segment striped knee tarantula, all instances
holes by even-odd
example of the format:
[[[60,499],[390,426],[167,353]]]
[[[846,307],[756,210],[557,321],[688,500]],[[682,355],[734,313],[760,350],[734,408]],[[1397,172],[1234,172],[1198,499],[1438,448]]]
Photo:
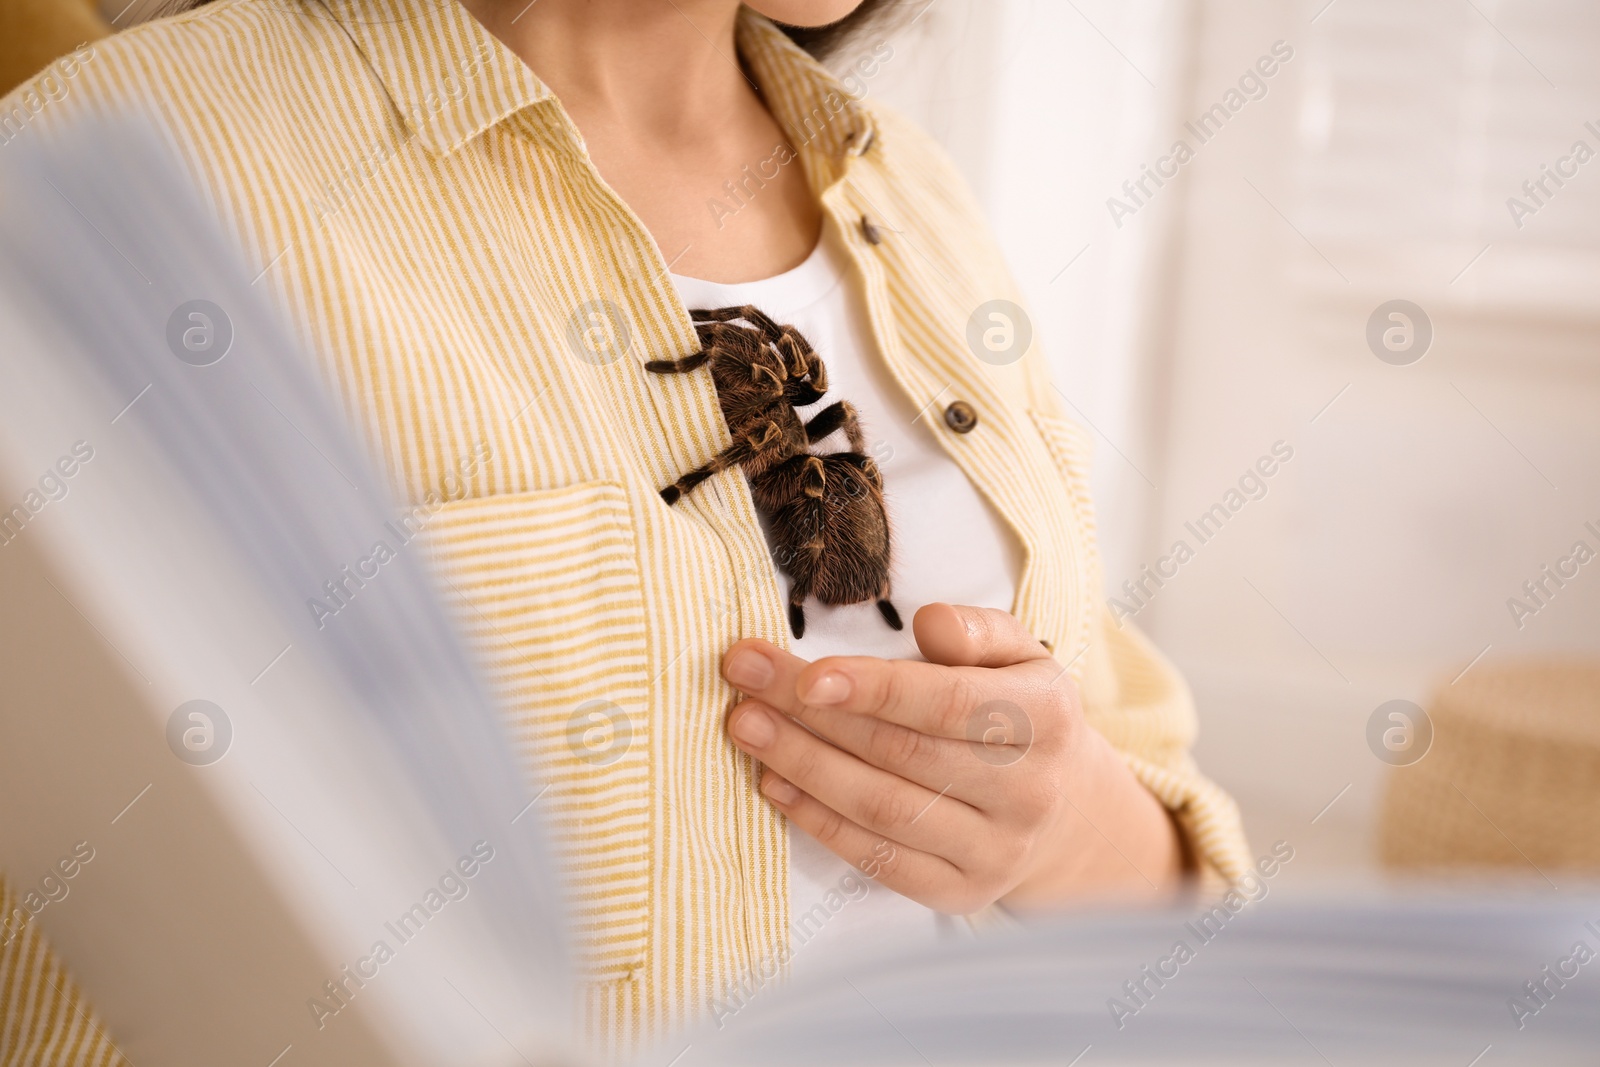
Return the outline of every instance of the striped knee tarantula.
[[[647,362],[646,370],[656,373],[687,373],[709,364],[733,444],[660,492],[669,505],[711,476],[734,465],[744,469],[755,504],[773,533],[775,560],[791,581],[788,617],[796,639],[805,634],[804,600],[811,595],[824,604],[841,605],[873,600],[888,626],[902,630],[901,618],[890,600],[890,535],[879,468],[864,452],[864,441],[854,406],[838,400],[804,423],[795,408],[819,402],[827,391],[826,367],[802,335],[791,326],[780,326],[752,305],[692,312],[702,350],[684,358]],[[851,450],[824,454],[812,453],[811,446],[842,428]]]

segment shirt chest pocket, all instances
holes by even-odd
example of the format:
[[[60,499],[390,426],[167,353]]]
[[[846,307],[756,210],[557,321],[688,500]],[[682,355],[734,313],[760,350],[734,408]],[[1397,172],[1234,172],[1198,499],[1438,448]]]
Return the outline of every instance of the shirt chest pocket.
[[[515,493],[447,503],[428,522],[428,542],[444,582],[443,595],[507,717],[509,737],[538,785],[537,807],[566,863],[576,947],[589,981],[621,981],[642,964],[648,933],[648,880],[651,862],[648,673],[645,606],[635,540],[625,490],[615,483],[593,482],[557,489]]]

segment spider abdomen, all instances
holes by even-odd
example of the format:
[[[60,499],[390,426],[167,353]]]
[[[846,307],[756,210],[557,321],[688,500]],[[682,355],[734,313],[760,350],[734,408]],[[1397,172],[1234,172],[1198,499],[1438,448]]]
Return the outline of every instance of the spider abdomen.
[[[888,603],[891,539],[879,476],[872,461],[859,453],[843,452],[823,455],[798,455],[750,479],[753,498],[770,525],[775,560],[791,582],[791,623],[798,637],[804,634],[804,617],[799,605],[808,595],[825,604],[838,606],[878,600],[886,620],[898,630],[898,614],[882,606]]]

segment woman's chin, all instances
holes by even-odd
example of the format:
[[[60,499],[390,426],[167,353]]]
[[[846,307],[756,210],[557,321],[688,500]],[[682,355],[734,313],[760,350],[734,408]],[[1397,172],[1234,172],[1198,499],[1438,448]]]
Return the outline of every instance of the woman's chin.
[[[748,6],[778,23],[809,28],[829,25],[844,18],[861,6],[862,0],[747,0]]]

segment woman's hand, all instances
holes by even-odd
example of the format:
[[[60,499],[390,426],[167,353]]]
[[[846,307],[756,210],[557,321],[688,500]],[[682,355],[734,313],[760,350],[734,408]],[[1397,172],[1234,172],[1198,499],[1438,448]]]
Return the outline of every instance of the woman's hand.
[[[1104,738],[1083,722],[1074,685],[1063,667],[1009,613],[934,603],[919,610],[912,626],[926,663],[862,657],[830,657],[810,664],[758,639],[739,642],[723,658],[724,677],[749,697],[732,709],[728,729],[738,747],[765,763],[761,790],[782,813],[841,857],[899,893],[942,912],[965,915],[997,901],[1019,909],[1040,908],[1077,896],[1162,895],[1178,887],[1184,860],[1176,829],[1164,808],[1143,788]]]

